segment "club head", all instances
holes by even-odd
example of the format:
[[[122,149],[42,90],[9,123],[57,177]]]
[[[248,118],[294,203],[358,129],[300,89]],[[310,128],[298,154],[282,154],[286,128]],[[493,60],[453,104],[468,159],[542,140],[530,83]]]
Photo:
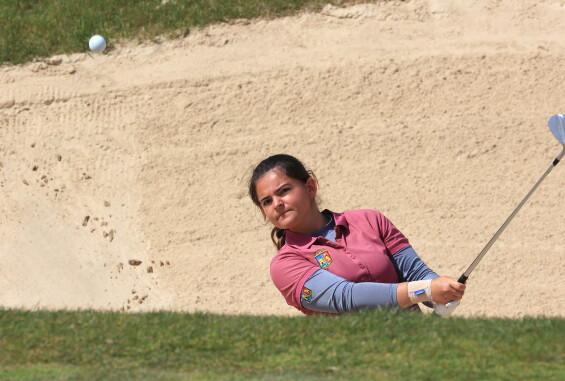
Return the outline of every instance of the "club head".
[[[558,141],[565,145],[565,116],[562,114],[557,114],[550,117],[548,121],[549,128]]]

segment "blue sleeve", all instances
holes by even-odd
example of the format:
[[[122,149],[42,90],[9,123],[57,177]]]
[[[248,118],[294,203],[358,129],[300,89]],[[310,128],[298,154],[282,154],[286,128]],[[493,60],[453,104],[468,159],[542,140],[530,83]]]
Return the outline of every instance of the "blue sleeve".
[[[320,269],[309,277],[304,286],[311,291],[311,296],[309,301],[302,300],[301,303],[304,308],[316,311],[335,313],[340,313],[380,307],[384,307],[397,306],[397,301],[396,294],[398,284],[391,284],[367,282],[363,283],[353,283],[326,270]]]
[[[407,282],[421,280],[435,279],[439,276],[425,264],[411,246],[410,246],[403,249],[392,256],[391,260],[396,269],[399,276],[399,282]]]

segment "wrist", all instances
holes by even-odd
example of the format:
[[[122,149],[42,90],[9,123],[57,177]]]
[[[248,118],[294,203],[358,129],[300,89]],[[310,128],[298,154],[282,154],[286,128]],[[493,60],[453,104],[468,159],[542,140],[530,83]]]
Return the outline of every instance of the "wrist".
[[[408,284],[408,296],[412,304],[422,303],[423,302],[432,301],[432,293],[431,286],[432,280],[431,279],[427,280],[423,280],[410,282]]]

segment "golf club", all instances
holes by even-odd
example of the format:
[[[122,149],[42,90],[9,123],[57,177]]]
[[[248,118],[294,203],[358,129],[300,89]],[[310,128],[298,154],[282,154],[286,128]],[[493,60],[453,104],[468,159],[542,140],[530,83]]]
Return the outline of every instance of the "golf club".
[[[563,149],[555,159],[551,165],[545,172],[538,181],[511,214],[479,254],[466,271],[462,274],[458,280],[459,283],[465,283],[471,273],[479,263],[498,238],[526,202],[544,179],[559,162],[563,156],[565,151],[565,116],[562,114],[556,114],[549,118],[548,123],[550,130],[557,139],[563,146]]]
[[[459,283],[465,283],[472,272],[508,225],[544,179],[559,162],[562,158],[565,152],[565,116],[562,114],[556,114],[549,118],[548,123],[550,130],[557,139],[563,146],[563,149],[555,159],[550,166],[511,214],[475,259],[466,271],[462,274],[458,280]],[[438,304],[434,304],[435,313],[442,316],[449,316],[459,304],[461,301],[451,301],[444,305]]]

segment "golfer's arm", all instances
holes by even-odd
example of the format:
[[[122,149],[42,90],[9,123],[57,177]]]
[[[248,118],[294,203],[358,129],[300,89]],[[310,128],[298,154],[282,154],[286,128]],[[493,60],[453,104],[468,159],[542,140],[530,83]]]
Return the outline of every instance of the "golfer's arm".
[[[397,306],[397,290],[398,284],[390,284],[369,282],[363,283],[354,283],[322,269],[320,269],[310,276],[304,286],[311,291],[311,301],[301,301],[303,307],[315,311],[337,313],[341,313],[381,307],[386,307]],[[400,307],[407,306],[402,298],[403,303]],[[407,289],[405,288],[404,292],[407,298]]]
[[[408,283],[404,282],[397,284],[367,282],[363,283],[353,283],[325,270],[320,269],[310,276],[304,286],[311,290],[312,299],[308,302],[302,301],[302,307],[316,311],[339,313],[381,307],[397,306],[404,308],[412,305],[408,293]],[[439,276],[426,266],[416,253],[412,247],[408,247],[393,255],[391,259],[401,279],[409,281],[434,279]]]

